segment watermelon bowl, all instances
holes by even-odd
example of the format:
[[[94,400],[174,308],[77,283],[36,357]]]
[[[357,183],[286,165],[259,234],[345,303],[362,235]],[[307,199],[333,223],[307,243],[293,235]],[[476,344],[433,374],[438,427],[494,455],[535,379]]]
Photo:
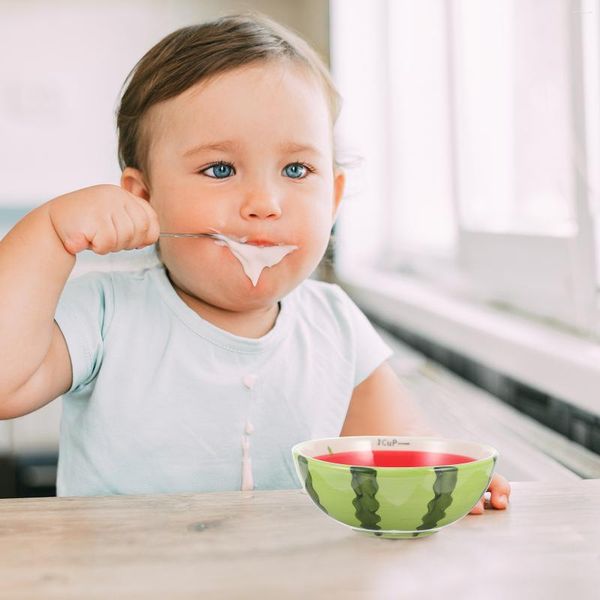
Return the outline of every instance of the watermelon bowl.
[[[475,442],[432,437],[357,436],[308,440],[297,444],[291,450],[297,474],[302,486],[315,505],[334,520],[355,530],[386,538],[413,538],[429,536],[466,516],[486,492],[494,471],[498,453],[493,447]]]

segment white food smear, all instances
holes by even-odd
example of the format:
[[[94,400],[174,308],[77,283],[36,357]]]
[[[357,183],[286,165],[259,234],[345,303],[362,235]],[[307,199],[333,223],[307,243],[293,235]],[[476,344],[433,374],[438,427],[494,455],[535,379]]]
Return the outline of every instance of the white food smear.
[[[257,285],[260,276],[264,268],[273,266],[281,261],[285,256],[298,248],[298,246],[292,245],[258,246],[234,240],[221,234],[212,234],[216,238],[215,243],[219,245],[228,246],[233,255],[239,260],[245,273],[252,282],[253,286]]]
[[[254,431],[253,425],[247,420],[244,429],[244,434],[242,437],[242,478],[241,491],[250,491],[254,489],[253,473],[250,452],[250,436]]]
[[[242,435],[242,476],[241,491],[250,491],[254,489],[254,485],[251,458],[250,455],[250,436],[254,431],[254,427],[250,421],[247,418],[244,428],[244,435]],[[252,398],[252,391],[258,378],[255,374],[247,374],[242,379],[243,384],[249,391]]]

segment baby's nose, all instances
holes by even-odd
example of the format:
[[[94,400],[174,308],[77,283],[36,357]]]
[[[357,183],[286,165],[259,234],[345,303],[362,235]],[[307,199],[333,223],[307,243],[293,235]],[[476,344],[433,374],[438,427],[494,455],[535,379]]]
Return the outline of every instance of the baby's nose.
[[[241,209],[242,217],[248,219],[275,219],[281,217],[281,208],[280,203],[274,194],[264,192],[248,194],[245,199]]]

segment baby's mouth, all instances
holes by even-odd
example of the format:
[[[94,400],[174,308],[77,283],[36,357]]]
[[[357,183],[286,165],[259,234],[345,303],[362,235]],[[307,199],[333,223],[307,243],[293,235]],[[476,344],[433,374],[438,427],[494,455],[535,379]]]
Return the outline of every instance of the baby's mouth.
[[[221,239],[227,238],[234,241],[244,244],[261,247],[278,246],[282,246],[287,244],[281,242],[277,242],[263,238],[250,238],[247,236],[243,236],[241,237],[233,235],[227,235],[215,229],[211,229],[210,233],[216,238]]]
[[[242,238],[236,239],[217,232],[214,236],[216,244],[225,246],[226,245],[235,257],[239,260],[244,271],[255,287],[259,278],[265,268],[271,267],[277,264],[288,254],[298,249],[298,246],[280,244],[267,240]]]
[[[250,239],[243,242],[243,243],[255,246],[262,247],[279,246],[284,244],[279,244],[271,241],[259,239]]]

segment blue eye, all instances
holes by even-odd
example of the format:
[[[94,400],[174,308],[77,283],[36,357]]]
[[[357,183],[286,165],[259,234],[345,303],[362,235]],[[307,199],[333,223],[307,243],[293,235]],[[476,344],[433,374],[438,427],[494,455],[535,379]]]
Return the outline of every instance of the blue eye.
[[[283,168],[283,172],[286,176],[295,179],[299,179],[305,177],[309,170],[307,166],[301,163],[292,163]]]
[[[221,179],[227,178],[235,174],[235,170],[232,164],[224,162],[220,162],[212,165],[201,172],[212,178]],[[210,173],[212,170],[212,174]]]

